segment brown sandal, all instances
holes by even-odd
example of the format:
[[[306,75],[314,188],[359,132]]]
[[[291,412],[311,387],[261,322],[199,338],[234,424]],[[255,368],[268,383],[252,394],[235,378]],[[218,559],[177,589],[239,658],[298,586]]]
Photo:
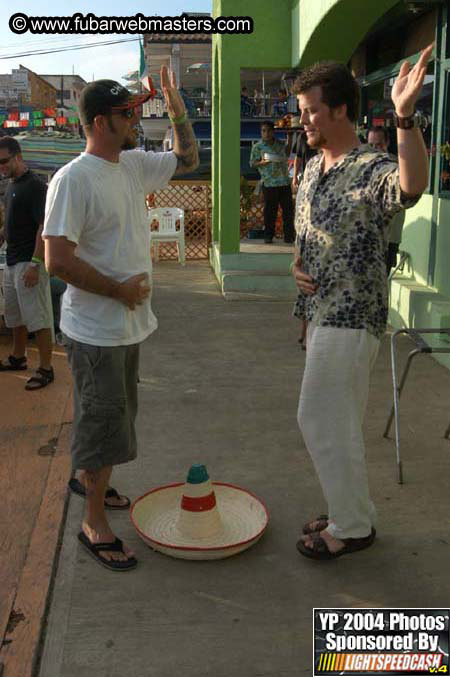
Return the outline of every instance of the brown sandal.
[[[311,533],[312,543],[312,548],[308,547],[303,540],[299,540],[296,545],[298,551],[306,557],[319,560],[329,560],[334,559],[342,555],[352,553],[366,548],[373,544],[376,535],[376,531],[373,527],[370,535],[360,538],[354,538],[340,539],[344,542],[344,547],[336,552],[331,552],[328,548],[326,541],[322,538],[318,532]]]
[[[303,527],[303,534],[307,535],[324,530],[328,525],[328,519],[329,521],[328,515],[322,514],[315,519],[307,523]],[[313,524],[316,524],[316,526],[312,527]]]
[[[36,371],[35,375],[29,378],[25,386],[25,389],[31,391],[40,389],[45,387],[54,381],[54,372],[52,366],[50,369],[46,369],[39,367]]]

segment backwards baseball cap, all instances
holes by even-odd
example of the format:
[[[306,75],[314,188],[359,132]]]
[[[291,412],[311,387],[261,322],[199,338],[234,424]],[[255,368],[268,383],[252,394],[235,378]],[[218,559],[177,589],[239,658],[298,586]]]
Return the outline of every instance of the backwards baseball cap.
[[[91,124],[97,115],[106,115],[109,113],[119,112],[137,107],[141,105],[154,95],[153,91],[141,94],[135,95],[116,81],[104,79],[91,82],[81,91],[79,102],[80,119],[83,125],[87,125]]]

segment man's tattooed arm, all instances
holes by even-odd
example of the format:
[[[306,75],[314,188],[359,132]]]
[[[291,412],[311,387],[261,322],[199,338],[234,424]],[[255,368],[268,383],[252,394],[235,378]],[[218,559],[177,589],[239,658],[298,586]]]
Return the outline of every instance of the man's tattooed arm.
[[[178,159],[178,164],[174,175],[180,175],[194,171],[199,165],[199,159],[197,143],[193,131],[191,124],[188,120],[180,124],[173,124],[174,136],[174,152]]]

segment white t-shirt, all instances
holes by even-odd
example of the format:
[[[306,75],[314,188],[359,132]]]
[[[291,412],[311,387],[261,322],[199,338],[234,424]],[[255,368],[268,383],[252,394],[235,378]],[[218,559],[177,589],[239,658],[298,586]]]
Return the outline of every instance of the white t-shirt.
[[[147,273],[151,281],[150,228],[144,199],[148,193],[164,188],[175,172],[178,160],[173,152],[156,153],[133,150],[120,153],[120,162],[114,163],[85,152],[58,171],[50,182],[47,195],[43,236],[63,236],[76,245],[76,256],[93,266],[101,273],[120,282],[140,273]],[[152,311],[150,297],[133,311],[117,300],[81,290],[69,284],[63,297],[60,328],[69,337],[80,342],[100,346],[128,345],[141,342],[157,328],[157,321]]]

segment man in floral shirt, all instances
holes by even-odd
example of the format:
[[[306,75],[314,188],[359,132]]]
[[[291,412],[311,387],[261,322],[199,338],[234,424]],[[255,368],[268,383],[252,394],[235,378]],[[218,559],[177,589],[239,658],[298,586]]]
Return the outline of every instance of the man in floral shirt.
[[[279,204],[282,208],[283,218],[284,239],[286,243],[294,243],[295,239],[293,200],[291,190],[291,181],[288,171],[287,153],[290,149],[290,142],[286,144],[274,138],[274,122],[266,121],[261,124],[261,133],[262,139],[251,148],[250,166],[257,167],[262,179],[264,200],[264,222],[265,226],[264,239],[267,244],[271,243],[275,233],[275,225]]]
[[[314,559],[330,559],[368,547],[374,542],[376,511],[369,494],[362,426],[368,396],[369,378],[387,322],[387,285],[385,260],[389,225],[394,214],[416,203],[428,183],[428,158],[423,138],[414,116],[415,103],[420,93],[432,47],[425,49],[413,69],[404,62],[392,91],[396,115],[399,161],[397,165],[390,156],[360,144],[355,128],[359,104],[359,87],[346,67],[333,62],[320,63],[302,72],[294,85],[309,146],[322,151],[308,163],[297,196],[296,221],[297,241],[293,272],[301,294],[296,313],[308,321],[306,362],[299,405],[298,421],[328,504],[328,514],[306,524],[297,546],[301,554]]]

